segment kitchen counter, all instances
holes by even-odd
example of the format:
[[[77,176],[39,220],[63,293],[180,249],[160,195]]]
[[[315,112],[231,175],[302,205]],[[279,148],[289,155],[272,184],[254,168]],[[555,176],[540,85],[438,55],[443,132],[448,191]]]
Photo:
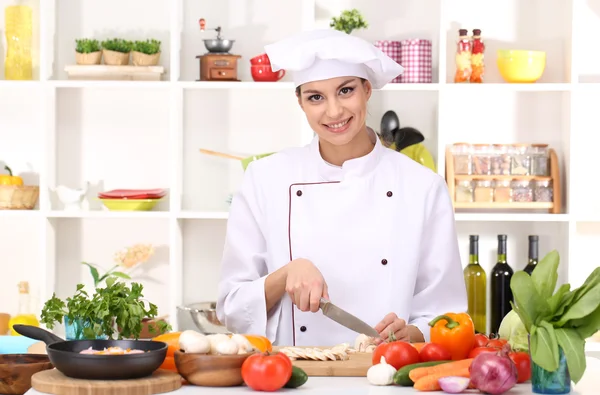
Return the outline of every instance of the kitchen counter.
[[[285,389],[277,392],[284,393],[296,393],[303,395],[333,395],[337,394],[350,395],[400,395],[420,393],[410,387],[388,386],[382,387],[370,385],[364,377],[339,378],[321,377],[310,377],[305,385],[297,389]],[[587,357],[587,368],[583,378],[578,384],[572,387],[571,395],[598,395],[600,384],[600,358]],[[241,394],[249,394],[255,392],[246,387],[217,388],[190,386],[185,386],[180,389],[169,394],[176,395]],[[519,395],[532,394],[531,383],[519,384],[510,390],[506,395]],[[32,389],[25,395],[44,395]],[[442,394],[441,390],[435,393]]]

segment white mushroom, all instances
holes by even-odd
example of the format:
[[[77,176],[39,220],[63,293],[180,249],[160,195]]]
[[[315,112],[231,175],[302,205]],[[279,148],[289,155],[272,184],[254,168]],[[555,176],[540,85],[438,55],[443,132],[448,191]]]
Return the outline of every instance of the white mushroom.
[[[206,336],[200,333],[196,332],[192,330],[187,330],[182,332],[179,338],[179,343],[180,347],[184,352],[189,353],[197,353],[208,354],[211,349],[210,341]]]
[[[210,342],[210,353],[213,354],[217,354],[217,347],[219,343],[224,341],[228,341],[230,340],[229,336],[228,336],[224,334],[212,334],[207,336]]]
[[[364,334],[360,334],[356,339],[354,348],[355,348],[357,352],[373,352],[376,347],[375,340],[375,338],[371,337],[368,336]]]

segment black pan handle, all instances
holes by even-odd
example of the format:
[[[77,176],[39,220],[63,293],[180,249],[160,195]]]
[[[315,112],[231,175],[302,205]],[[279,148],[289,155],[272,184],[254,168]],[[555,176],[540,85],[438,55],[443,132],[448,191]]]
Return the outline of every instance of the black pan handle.
[[[14,330],[21,335],[32,339],[42,341],[48,345],[59,342],[63,342],[64,340],[52,333],[39,327],[28,325],[17,324],[13,326]]]

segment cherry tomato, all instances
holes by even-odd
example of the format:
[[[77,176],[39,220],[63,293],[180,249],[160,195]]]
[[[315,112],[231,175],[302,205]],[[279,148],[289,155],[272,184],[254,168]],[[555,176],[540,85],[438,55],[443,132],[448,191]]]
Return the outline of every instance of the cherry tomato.
[[[481,347],[485,347],[488,343],[490,340],[486,335],[482,334],[477,334],[476,333],[475,338],[474,348]]]
[[[420,361],[419,353],[416,348],[407,342],[401,341],[393,341],[391,342],[386,342],[379,344],[373,353],[372,362],[373,365],[379,364],[382,356],[385,357],[386,363],[391,365],[397,370],[407,365],[417,363]]]
[[[507,345],[507,340],[505,339],[492,339],[487,343],[487,347],[500,348],[502,348],[506,343]]]
[[[241,371],[242,377],[247,386],[256,391],[276,391],[282,388],[289,380],[292,374],[292,364],[290,359],[286,355],[281,353],[269,354],[261,354],[257,353],[249,356],[242,365]]]
[[[530,379],[531,377],[531,363],[529,354],[525,352],[509,352],[509,357],[515,364],[517,368],[518,373],[518,377],[517,382],[522,383]]]
[[[419,354],[421,362],[442,361],[447,360],[453,359],[450,353],[446,348],[441,345],[433,343],[427,343],[422,349]]]
[[[472,349],[468,356],[468,358],[474,358],[479,354],[488,352],[495,353],[499,352],[501,350],[500,348],[492,347],[479,347]]]

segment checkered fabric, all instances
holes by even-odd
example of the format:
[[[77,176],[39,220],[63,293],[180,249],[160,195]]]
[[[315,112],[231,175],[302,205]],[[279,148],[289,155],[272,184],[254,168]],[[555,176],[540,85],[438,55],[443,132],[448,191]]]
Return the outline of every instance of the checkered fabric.
[[[400,58],[399,62],[404,68],[403,74],[399,77],[399,81],[403,83],[432,83],[432,41],[421,39],[402,40],[400,47]]]
[[[374,45],[378,48],[385,54],[395,61],[400,64],[401,46],[401,41],[378,40],[380,41],[376,41]],[[391,83],[396,83],[400,82],[400,76],[392,80]]]

